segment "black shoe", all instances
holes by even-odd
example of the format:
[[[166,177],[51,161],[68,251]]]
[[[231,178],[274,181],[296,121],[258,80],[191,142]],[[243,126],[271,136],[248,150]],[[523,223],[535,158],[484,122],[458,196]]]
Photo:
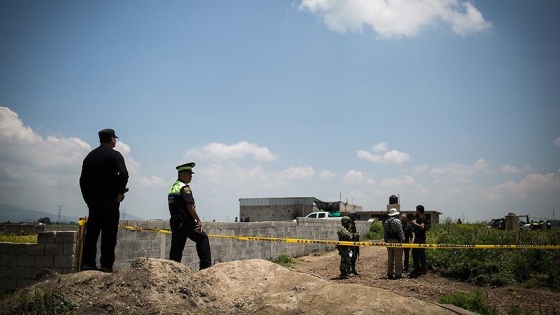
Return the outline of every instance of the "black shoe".
[[[389,280],[395,279],[394,278],[392,274],[388,274],[387,277],[388,281]]]
[[[359,274],[356,270],[352,270],[351,273],[355,275],[359,275]]]
[[[113,269],[110,267],[103,267],[103,266],[99,268],[99,271],[107,273],[113,273]]]
[[[82,266],[81,271],[89,271],[93,270],[98,271],[99,269],[95,266],[93,266],[85,264],[83,265]]]
[[[349,277],[347,273],[342,273],[339,275],[339,279],[348,279]]]
[[[402,277],[402,275],[395,275],[393,279],[396,280],[403,278]]]

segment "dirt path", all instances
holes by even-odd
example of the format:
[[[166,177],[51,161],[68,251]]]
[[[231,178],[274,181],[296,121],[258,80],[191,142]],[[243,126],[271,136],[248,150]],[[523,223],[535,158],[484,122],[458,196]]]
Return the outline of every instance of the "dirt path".
[[[518,287],[485,288],[447,278],[442,277],[430,271],[425,275],[418,278],[409,278],[405,276],[399,280],[386,280],[386,270],[387,250],[382,247],[362,247],[360,259],[357,264],[357,269],[360,275],[343,280],[336,279],[339,274],[338,268],[340,259],[337,252],[330,252],[319,255],[315,254],[299,258],[293,269],[300,272],[309,273],[330,281],[341,283],[352,283],[384,289],[402,296],[411,297],[430,302],[439,302],[440,297],[457,292],[468,292],[479,290],[486,293],[488,305],[499,308],[501,313],[506,313],[517,305],[523,308],[532,310],[534,314],[560,314],[560,292],[552,292],[548,290],[536,289],[525,289]]]

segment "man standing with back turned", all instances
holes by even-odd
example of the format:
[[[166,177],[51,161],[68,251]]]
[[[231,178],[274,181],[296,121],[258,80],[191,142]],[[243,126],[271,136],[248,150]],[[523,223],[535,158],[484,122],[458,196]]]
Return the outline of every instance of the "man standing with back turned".
[[[114,129],[102,129],[99,133],[100,146],[90,152],[84,159],[80,179],[80,186],[83,198],[89,209],[89,214],[83,248],[82,263],[82,270],[96,270],[97,241],[101,232],[101,242],[100,271],[107,272],[113,272],[112,268],[115,260],[115,250],[117,239],[119,216],[120,218],[119,205],[123,201],[129,176],[123,156],[115,149],[117,138]]]
[[[196,248],[199,259],[199,269],[201,270],[211,266],[211,254],[208,236],[202,227],[202,222],[197,212],[193,194],[188,184],[191,182],[195,163],[191,162],[176,167],[178,174],[178,178],[169,190],[168,197],[168,204],[171,217],[170,222],[172,233],[171,246],[169,258],[177,262],[181,262],[182,254],[188,237],[196,243]]]

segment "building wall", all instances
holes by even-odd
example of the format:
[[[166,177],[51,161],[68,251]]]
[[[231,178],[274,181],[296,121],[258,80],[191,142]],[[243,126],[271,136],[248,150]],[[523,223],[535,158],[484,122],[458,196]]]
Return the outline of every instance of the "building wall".
[[[76,272],[75,252],[76,248],[76,232],[46,232],[38,234],[38,244],[0,243],[0,288],[11,290],[23,287],[33,283],[38,273],[46,267],[63,274]],[[321,240],[337,240],[337,232],[341,221],[331,220],[297,218],[296,222],[269,221],[265,222],[206,222],[204,226],[207,233],[211,235],[234,236],[251,236]],[[119,229],[114,270],[116,271],[128,268],[133,261],[140,257],[167,259],[170,246],[171,234],[156,231],[169,229],[169,221],[151,220],[143,221],[121,220],[120,225],[151,230],[131,230],[123,228]],[[213,263],[251,259],[275,259],[284,254],[295,257],[333,249],[334,245],[318,244],[302,244],[267,241],[245,241],[234,239],[211,237],[210,242]],[[199,262],[194,242],[188,240],[182,258],[182,263],[197,271]],[[371,222],[356,222],[358,232],[362,235],[367,235]]]
[[[60,273],[70,273],[76,271],[75,266],[74,255],[76,239],[76,232],[47,232],[38,234],[38,244],[0,243],[0,288],[11,290],[18,288],[24,287],[34,282],[37,275],[45,268],[53,270]]]

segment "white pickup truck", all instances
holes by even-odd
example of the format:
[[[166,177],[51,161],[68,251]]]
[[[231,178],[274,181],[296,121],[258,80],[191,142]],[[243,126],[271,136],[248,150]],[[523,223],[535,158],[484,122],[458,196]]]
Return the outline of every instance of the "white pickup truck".
[[[304,217],[306,218],[321,219],[330,219],[339,220],[343,217],[339,216],[335,216],[331,213],[326,211],[321,211],[317,212],[313,212]],[[293,221],[295,222],[296,220],[294,219]]]

